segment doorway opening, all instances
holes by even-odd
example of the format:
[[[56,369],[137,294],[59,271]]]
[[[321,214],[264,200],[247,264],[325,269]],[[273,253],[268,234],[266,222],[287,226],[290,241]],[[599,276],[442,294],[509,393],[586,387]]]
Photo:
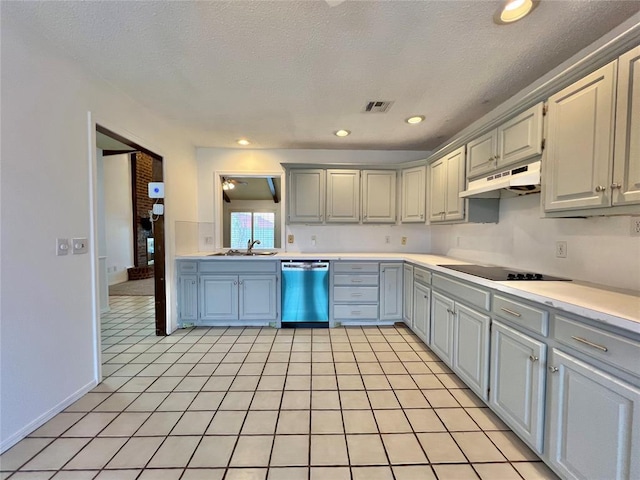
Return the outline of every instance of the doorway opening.
[[[106,292],[101,288],[101,311],[106,311],[102,308],[103,296],[107,295],[107,302],[111,292],[122,295],[151,295],[153,299],[156,335],[163,336],[167,334],[166,321],[165,244],[165,228],[163,215],[154,215],[152,211],[154,203],[164,203],[164,199],[149,199],[147,186],[149,182],[163,182],[162,157],[140,145],[96,123],[96,147],[101,148],[103,158],[119,155],[125,159],[126,168],[130,168],[130,184],[122,186],[131,194],[121,200],[130,202],[130,223],[125,241],[132,242],[124,247],[130,252],[130,264],[126,266],[126,274],[121,267],[119,272],[127,281]],[[109,267],[105,256],[99,256],[101,282],[105,282],[108,274],[114,274],[117,267]]]

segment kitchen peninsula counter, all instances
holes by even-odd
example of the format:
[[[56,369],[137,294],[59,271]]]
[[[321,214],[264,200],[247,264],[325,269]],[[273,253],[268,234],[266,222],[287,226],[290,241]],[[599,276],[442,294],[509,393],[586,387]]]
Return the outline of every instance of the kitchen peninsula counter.
[[[563,311],[577,315],[632,332],[640,334],[640,292],[628,292],[603,286],[577,281],[494,281],[445,268],[439,265],[467,264],[471,262],[444,256],[414,253],[355,253],[351,252],[331,253],[314,252],[310,253],[280,252],[273,256],[217,256],[201,252],[177,256],[176,260],[223,261],[251,260],[256,262],[267,261],[308,260],[361,261],[404,261],[469,282],[489,288],[495,291],[512,295]]]

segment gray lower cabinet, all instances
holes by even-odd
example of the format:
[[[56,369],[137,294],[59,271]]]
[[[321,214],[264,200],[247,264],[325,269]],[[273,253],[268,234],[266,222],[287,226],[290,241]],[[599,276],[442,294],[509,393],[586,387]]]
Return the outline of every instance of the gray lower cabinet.
[[[276,309],[276,275],[202,275],[200,281],[200,320],[206,321],[210,320],[231,321],[237,320],[246,321],[275,321],[277,316]]]
[[[199,319],[204,321],[229,320],[238,320],[238,275],[201,275],[200,280],[200,292]]]
[[[486,401],[488,397],[489,357],[489,341],[490,317],[461,304],[456,304],[453,316],[454,316],[453,347],[452,368],[464,382],[482,398]]]
[[[414,282],[413,278],[414,272],[414,266],[406,263],[403,268],[403,320],[408,327],[413,328],[413,298]]]
[[[194,275],[180,275],[178,278],[178,315],[181,322],[196,322],[198,318],[198,280],[197,275],[193,274]]]
[[[403,316],[403,263],[380,263],[380,320],[384,321],[395,320],[402,320]]]
[[[548,425],[548,460],[561,476],[567,479],[640,479],[640,390],[602,370],[554,348],[551,352],[548,364],[550,375],[547,414],[549,418]]]
[[[428,343],[428,339],[430,320],[431,288],[423,284],[416,282],[415,281],[413,289],[413,324],[412,329],[417,336],[426,343]]]
[[[539,341],[495,320],[492,325],[491,338],[491,358],[490,362],[491,382],[489,405],[525,442],[539,454],[543,453],[543,442],[545,381],[546,345]]]
[[[429,347],[446,363],[451,366],[453,354],[453,335],[454,315],[455,301],[437,292],[432,292],[430,338]]]

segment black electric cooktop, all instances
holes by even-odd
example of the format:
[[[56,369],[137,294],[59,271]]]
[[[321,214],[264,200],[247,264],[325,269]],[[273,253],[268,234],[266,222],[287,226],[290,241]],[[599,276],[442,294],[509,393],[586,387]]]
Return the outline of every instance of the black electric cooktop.
[[[439,265],[439,266],[465,273],[494,281],[572,281],[569,279],[561,278],[537,273],[518,271],[502,267],[485,266],[477,265]]]

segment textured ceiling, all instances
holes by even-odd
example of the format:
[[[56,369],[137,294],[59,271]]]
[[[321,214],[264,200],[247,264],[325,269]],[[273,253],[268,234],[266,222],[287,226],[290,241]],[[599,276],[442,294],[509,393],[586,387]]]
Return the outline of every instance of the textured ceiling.
[[[640,10],[639,1],[572,1],[542,0],[530,16],[512,25],[499,26],[491,21],[501,1],[345,1],[335,6],[321,0],[272,1],[19,1],[1,1],[3,26],[10,24],[30,31],[144,105],[188,129],[196,146],[236,147],[235,140],[246,136],[256,148],[307,148],[432,149],[487,112]],[[368,100],[391,100],[395,102],[386,114],[362,114]],[[426,115],[426,121],[416,126],[405,125],[404,118],[418,114]],[[331,133],[340,128],[352,130],[352,136],[340,140]]]

